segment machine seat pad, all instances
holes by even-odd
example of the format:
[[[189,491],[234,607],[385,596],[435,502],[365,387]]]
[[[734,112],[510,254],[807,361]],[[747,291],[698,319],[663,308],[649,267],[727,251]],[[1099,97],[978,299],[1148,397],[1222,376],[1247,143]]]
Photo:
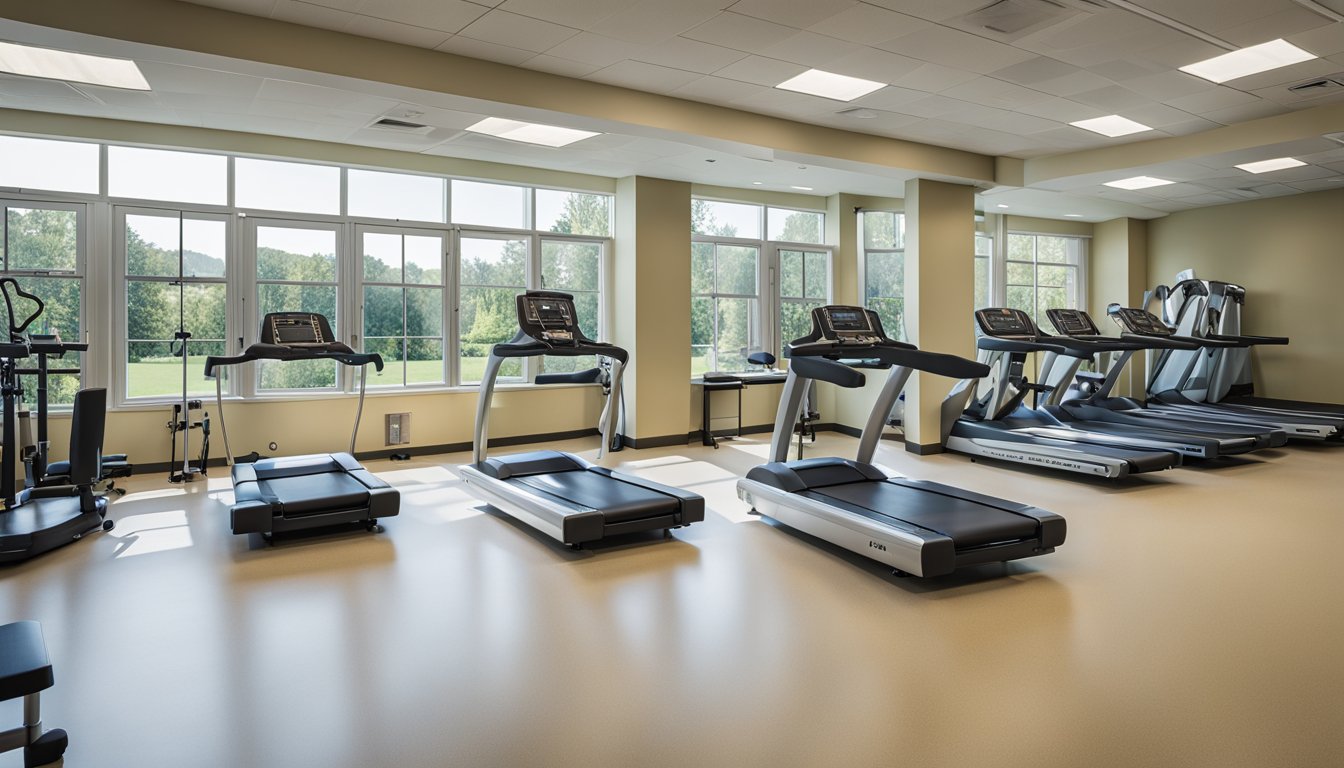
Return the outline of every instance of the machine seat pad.
[[[621,481],[593,471],[583,470],[530,475],[523,477],[516,477],[510,481],[547,495],[558,497],[575,504],[601,512],[607,524],[631,521],[677,513],[681,505],[678,499],[634,484]]]
[[[344,471],[293,477],[282,477],[258,480],[258,489],[262,498],[270,501],[275,511],[285,517],[293,517],[365,507],[369,504],[369,488]]]
[[[926,488],[908,486],[899,481],[862,482],[831,486],[806,492],[802,495],[849,509],[861,508],[950,537],[958,550],[1037,536],[1039,523],[1036,519],[965,498],[933,492]]]
[[[54,683],[53,673],[39,624],[34,621],[19,621],[0,626],[0,700],[9,700],[32,694],[51,687]]]
[[[489,476],[502,480],[539,474],[559,473],[571,471],[586,470],[590,465],[585,461],[573,455],[553,450],[540,450],[487,459],[476,467]]]
[[[235,464],[233,473],[235,482],[252,478],[245,476],[248,469],[259,480],[267,480],[308,476],[330,473],[338,473],[363,468],[348,454],[320,454],[264,459],[246,464]]]
[[[887,476],[883,471],[872,465],[835,457],[818,457],[788,462],[772,462],[758,466],[749,471],[747,477],[788,492],[800,492],[806,490],[867,481],[884,481]]]

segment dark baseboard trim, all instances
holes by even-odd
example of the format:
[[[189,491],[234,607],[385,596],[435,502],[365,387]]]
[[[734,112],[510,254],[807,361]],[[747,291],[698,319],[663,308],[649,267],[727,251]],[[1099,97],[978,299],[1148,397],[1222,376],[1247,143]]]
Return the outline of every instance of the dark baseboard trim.
[[[624,444],[630,448],[643,449],[660,447],[683,446],[690,442],[692,434],[698,441],[699,431],[684,435],[678,434],[637,438],[628,436],[624,437]]]
[[[941,443],[929,444],[923,445],[907,441],[904,444],[907,451],[921,456],[943,453],[945,449]]]

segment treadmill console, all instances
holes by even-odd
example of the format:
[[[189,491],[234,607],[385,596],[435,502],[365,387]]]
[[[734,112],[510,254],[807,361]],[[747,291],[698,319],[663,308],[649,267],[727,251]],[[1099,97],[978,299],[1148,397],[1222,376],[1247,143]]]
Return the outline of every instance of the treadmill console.
[[[842,344],[863,345],[877,344],[885,340],[879,319],[873,311],[861,307],[832,305],[817,308],[812,311],[814,330],[820,334],[821,340]]]
[[[1174,332],[1157,317],[1143,309],[1119,307],[1112,309],[1109,313],[1113,320],[1128,332],[1140,335],[1155,336],[1171,336]]]
[[[1035,338],[1037,334],[1035,325],[1028,314],[1022,310],[1010,308],[987,308],[975,311],[975,317],[978,325],[983,334],[993,337],[1006,338],[1018,337]]]
[[[1075,337],[1080,336],[1097,336],[1101,334],[1086,311],[1075,309],[1048,309],[1047,316],[1057,332],[1065,336]]]
[[[524,333],[533,338],[550,344],[573,345],[584,336],[577,325],[577,313],[572,297],[566,294],[547,292],[528,292],[518,296],[519,324]]]
[[[325,317],[319,313],[297,312],[267,313],[263,320],[261,331],[261,339],[262,343],[301,349],[326,349],[335,345],[343,349],[349,349],[334,339],[330,326]]]

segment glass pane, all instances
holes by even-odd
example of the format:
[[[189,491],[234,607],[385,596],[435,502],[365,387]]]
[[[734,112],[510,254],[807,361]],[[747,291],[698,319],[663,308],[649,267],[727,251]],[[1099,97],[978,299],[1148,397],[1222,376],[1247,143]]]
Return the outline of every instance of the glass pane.
[[[80,388],[80,376],[72,374],[50,374],[48,380],[47,403],[49,408],[73,405],[75,395]],[[30,412],[35,412],[37,405],[37,395],[35,383],[23,389],[22,403]],[[77,364],[72,357],[60,363],[60,367],[77,367]]]
[[[263,360],[258,362],[261,389],[300,389],[335,388],[337,379],[337,363],[320,360],[306,360],[284,361]]]
[[[590,194],[542,189],[536,189],[536,230],[582,235],[608,236],[610,232],[611,204],[612,198],[606,195]]]
[[[239,207],[336,215],[340,213],[340,171],[338,167],[242,158],[235,158],[235,205]]]
[[[1007,307],[1023,310],[1030,314],[1034,315],[1034,289],[1029,286],[1020,286],[1008,285],[1006,291]]]
[[[127,214],[125,218],[127,275],[139,276],[177,277],[179,273],[180,246],[183,223],[179,217]]]
[[[227,156],[118,146],[108,146],[108,195],[122,197],[222,205],[227,204]]]
[[[324,315],[333,329],[337,329],[336,286],[316,284],[259,284],[257,285],[260,315],[275,312],[314,312]]]
[[[1034,274],[1035,270],[1032,264],[1028,264],[1012,262],[1008,262],[1006,266],[1007,270],[1007,285],[1019,285],[1032,286],[1034,281]]]
[[[366,338],[365,351],[371,351],[367,343],[370,338],[379,337],[402,337],[405,333],[405,324],[403,312],[403,289],[399,287],[379,286],[365,286],[364,291],[364,334]]]
[[[170,340],[127,342],[127,397],[163,397],[180,396],[182,392],[183,359],[179,347]],[[192,338],[188,351],[186,366],[188,395],[212,395],[215,390],[215,381],[204,377],[204,363],[207,356],[224,354],[225,342],[198,342]]]
[[[452,180],[452,223],[522,229],[530,228],[527,213],[529,188],[524,187],[456,180]]]
[[[412,284],[440,285],[444,283],[443,270],[444,238],[439,236],[405,235],[404,240],[405,274],[405,282]]]
[[[78,239],[77,234],[78,215],[76,211],[12,207],[7,210],[8,238],[6,250],[8,270],[41,270],[74,272],[77,268]]]
[[[711,347],[708,345],[692,345],[691,350],[691,373],[692,377],[703,375],[706,372],[713,370],[711,363]]]
[[[691,301],[691,346],[707,346],[713,344],[714,332],[714,299],[709,297],[693,297]]]
[[[227,223],[223,220],[185,218],[182,223],[183,260],[182,267],[183,275],[188,277],[211,278],[224,278],[226,274],[227,244]]]
[[[813,243],[824,243],[824,214],[820,212],[770,208],[767,215],[769,239],[775,241]]]
[[[99,144],[5,136],[0,136],[0,186],[27,189],[38,189],[93,194],[99,193]]]
[[[974,305],[977,310],[989,306],[990,280],[989,258],[976,257],[974,261],[975,279],[975,288]]]
[[[1007,245],[1007,258],[1011,260],[1027,261],[1029,262],[1034,261],[1034,236],[1024,235],[1009,234]]]
[[[692,232],[698,234],[761,240],[762,227],[761,220],[762,206],[754,205],[692,199]]]
[[[518,329],[515,297],[520,289],[506,288],[482,288],[465,286],[461,288],[459,319],[459,333],[461,352],[460,377],[463,384],[480,382],[490,348],[493,344],[510,340]],[[521,359],[505,360],[500,376],[521,377]]]
[[[804,254],[799,251],[780,250],[779,255],[779,281],[781,297],[803,297],[803,290]]]
[[[585,355],[574,357],[543,357],[542,371],[548,373],[569,373],[591,369],[597,366],[597,357]]]
[[[866,267],[865,294],[871,308],[871,299],[878,297],[903,297],[904,253],[879,252],[866,254]]]
[[[436,338],[416,338],[407,340],[406,383],[414,384],[444,383],[444,351],[443,340]]]
[[[753,299],[724,299],[717,300],[718,336],[716,343],[716,364],[718,369],[724,371],[743,371],[749,368],[745,358],[752,352],[759,350],[759,339],[757,314],[757,301]]]
[[[180,299],[178,287],[164,282],[144,282],[131,280],[127,285],[127,338],[133,340],[171,340],[178,327],[180,316]]]
[[[983,235],[977,234],[975,237],[975,255],[980,256],[991,256],[993,248],[993,238]]]
[[[444,179],[427,176],[351,169],[347,173],[347,211],[350,216],[418,221],[444,222],[446,183]]]
[[[528,249],[528,241],[519,239],[492,239],[463,237],[460,242],[461,280],[462,285],[476,285],[517,287],[520,292],[526,284],[526,264]],[[510,316],[516,325],[516,312],[510,300]]]
[[[1037,292],[1038,309],[1037,326],[1046,325],[1047,314],[1046,310],[1071,308],[1071,302],[1065,288],[1039,288]]]
[[[901,342],[906,339],[904,321],[904,298],[898,297],[876,297],[868,299],[867,306],[877,313],[887,336]]]
[[[904,219],[903,214],[898,213],[874,211],[864,211],[863,216],[863,224],[865,248],[876,249],[904,249]]]
[[[59,333],[62,339],[69,341],[82,341],[82,328],[80,320],[81,298],[80,280],[76,278],[42,277],[20,277],[18,285],[26,291],[39,297],[45,303],[42,313],[29,328],[29,332],[44,333]],[[35,303],[15,301],[15,312],[25,315],[36,309]]]
[[[829,260],[827,255],[823,253],[807,253],[804,260],[805,272],[804,291],[803,296],[807,298],[827,300],[829,293]]]
[[[693,294],[714,293],[714,255],[715,247],[713,243],[692,242],[692,269],[691,274]]]
[[[786,301],[781,304],[780,315],[780,323],[782,348],[787,348],[789,343],[810,333],[812,329],[811,309],[825,305],[822,301],[808,302]]]
[[[187,284],[181,288],[184,308],[183,316],[186,330],[192,334],[191,344],[193,351],[199,341],[223,341],[227,338],[226,323],[227,293],[225,285],[220,283],[210,284]],[[169,286],[175,293],[178,289],[174,286]]]
[[[1037,267],[1037,275],[1038,285],[1044,287],[1063,287],[1068,283],[1070,274],[1074,272],[1074,268],[1070,267],[1052,266],[1048,266],[1043,264]]]
[[[365,232],[362,236],[363,250],[363,279],[370,282],[399,283],[402,279],[402,236],[395,234]]]
[[[1037,258],[1039,262],[1058,263],[1065,263],[1069,261],[1068,255],[1068,243],[1070,238],[1039,236],[1037,240]]]
[[[368,386],[399,386],[404,384],[406,375],[406,366],[403,353],[404,343],[403,338],[383,338],[366,336],[364,340],[364,352],[380,354],[384,363],[384,369],[380,374],[374,368],[369,371]]]
[[[442,337],[444,333],[442,304],[444,291],[440,288],[406,288],[406,334],[410,336],[427,337]]]
[[[574,293],[574,299],[576,308],[578,324],[581,331],[590,338],[596,339],[600,338],[599,305],[600,307],[599,294],[595,292]]]
[[[757,291],[757,281],[758,271],[757,264],[759,248],[744,246],[730,246],[718,245],[717,250],[717,291],[721,294],[755,295]]]
[[[547,240],[541,243],[543,284],[546,289],[571,292],[580,291],[597,291],[600,287],[600,272],[602,245],[595,243],[577,243]]]
[[[277,280],[323,282],[334,282],[336,278],[336,231],[327,229],[312,229],[292,227],[258,226],[256,230],[257,276],[259,280]],[[283,311],[300,311],[297,307]]]

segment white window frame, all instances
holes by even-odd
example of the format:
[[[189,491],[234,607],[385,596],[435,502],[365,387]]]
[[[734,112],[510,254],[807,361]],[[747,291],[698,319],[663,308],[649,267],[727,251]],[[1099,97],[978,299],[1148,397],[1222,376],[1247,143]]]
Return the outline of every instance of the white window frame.
[[[1010,263],[1031,265],[1032,269],[1032,278],[1033,307],[1030,313],[1035,320],[1039,293],[1039,266],[1063,267],[1075,269],[1077,290],[1071,308],[1087,308],[1089,299],[1088,292],[1088,264],[1090,260],[1090,236],[1073,234],[1016,230],[1006,230],[1001,247],[998,252],[1002,253],[1001,268],[994,274],[1003,276],[998,284],[1003,288],[996,298],[998,302],[995,306],[1007,306],[1007,290],[1009,286],[1007,278],[1007,268]],[[1046,262],[1039,262],[1039,237],[1057,238],[1076,241],[1079,250],[1077,264]],[[1014,236],[1033,237],[1033,257],[1031,262],[1009,258],[1008,239]],[[1049,332],[1049,328],[1041,328],[1045,332]]]
[[[774,266],[771,273],[771,280],[775,285],[771,291],[777,303],[772,314],[774,318],[774,347],[764,347],[773,353],[777,359],[783,359],[784,348],[793,340],[785,338],[783,333],[781,311],[784,303],[807,305],[820,301],[824,306],[834,302],[834,275],[835,249],[829,246],[771,242],[770,246],[774,255]],[[784,297],[782,291],[782,262],[781,255],[783,251],[801,252],[805,254],[820,254],[824,256],[826,264],[826,288],[824,297],[820,298]],[[806,293],[806,266],[804,265],[803,280]]]
[[[351,337],[358,343],[351,346],[364,350],[365,338],[363,332],[366,327],[364,294],[366,285],[406,288],[439,288],[441,292],[441,317],[440,338],[444,357],[441,381],[437,382],[389,384],[371,378],[368,385],[384,391],[409,391],[421,389],[439,389],[452,383],[448,358],[450,343],[449,326],[456,301],[449,296],[453,288],[453,232],[448,229],[359,223],[351,225],[351,238],[354,263],[351,272],[354,276],[351,305],[357,309],[358,321],[352,328]],[[363,237],[369,233],[438,238],[441,244],[440,268],[444,283],[436,286],[421,284],[367,282],[364,275],[363,260]],[[405,334],[406,326],[405,307],[403,303],[403,342],[408,338]]]

